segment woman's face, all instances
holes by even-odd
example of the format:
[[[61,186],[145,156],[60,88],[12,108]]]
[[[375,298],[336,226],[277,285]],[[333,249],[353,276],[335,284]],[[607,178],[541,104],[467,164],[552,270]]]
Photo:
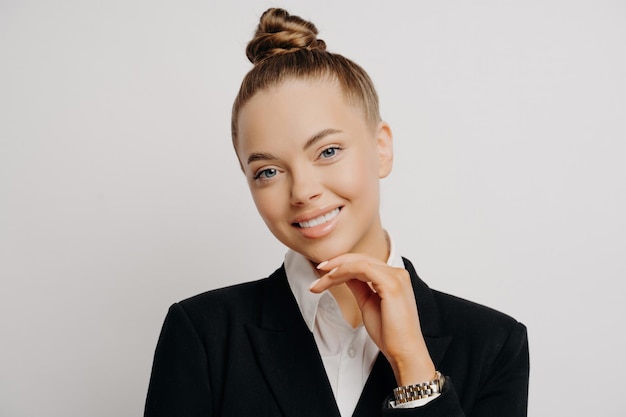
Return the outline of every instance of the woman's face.
[[[388,249],[379,214],[379,180],[390,172],[392,164],[392,138],[388,125],[382,122],[374,127],[368,124],[360,108],[347,103],[338,84],[331,81],[312,81],[288,80],[277,86],[257,93],[241,109],[238,122],[239,133],[237,151],[257,209],[270,230],[281,242],[314,262],[320,262],[345,253],[365,253],[386,261]]]

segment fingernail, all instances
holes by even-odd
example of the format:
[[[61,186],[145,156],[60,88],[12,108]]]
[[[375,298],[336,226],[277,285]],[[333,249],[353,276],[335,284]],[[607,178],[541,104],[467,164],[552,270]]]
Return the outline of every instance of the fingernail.
[[[327,263],[328,265],[328,261],[324,261],[320,263],[319,263],[316,268],[319,269],[323,268]]]
[[[338,267],[336,267],[334,268],[326,274],[329,276],[333,274],[333,273],[337,271]]]
[[[315,279],[317,280],[313,281],[309,287],[309,291],[310,290],[317,285],[318,282],[319,284],[320,279]]]

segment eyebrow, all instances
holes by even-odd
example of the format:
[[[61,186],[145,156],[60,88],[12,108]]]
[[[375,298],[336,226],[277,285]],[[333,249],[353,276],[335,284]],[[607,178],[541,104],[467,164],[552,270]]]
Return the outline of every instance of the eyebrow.
[[[278,159],[275,155],[268,153],[260,153],[256,152],[258,153],[251,153],[247,159],[247,163],[248,165],[253,162],[255,161],[262,160],[273,160]]]
[[[343,131],[335,129],[329,128],[320,131],[316,133],[310,138],[306,142],[303,147],[303,150],[307,150],[316,143],[321,140],[327,136],[334,134],[340,133]],[[249,155],[247,159],[247,165],[255,161],[264,160],[275,160],[279,158],[271,153],[260,152],[256,152]]]
[[[341,131],[336,129],[329,128],[327,129],[321,130],[321,131],[315,134],[309,139],[307,141],[303,147],[303,150],[306,150],[312,146],[317,142],[327,136],[338,133],[341,133]]]

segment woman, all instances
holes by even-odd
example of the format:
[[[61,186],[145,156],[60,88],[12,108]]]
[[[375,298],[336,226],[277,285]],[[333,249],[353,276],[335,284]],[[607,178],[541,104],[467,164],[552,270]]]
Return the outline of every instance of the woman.
[[[374,416],[400,414],[420,416],[526,416],[528,380],[528,348],[525,326],[500,312],[429,289],[418,277],[409,261],[399,257],[382,225],[379,210],[379,180],[390,174],[393,158],[391,127],[380,119],[377,94],[365,70],[341,55],[328,53],[313,24],[279,9],[268,9],[261,18],[255,37],[247,46],[247,56],[255,65],[244,79],[232,110],[232,141],[258,211],[273,235],[289,248],[284,264],[268,278],[201,294],[171,306],[158,343],[146,405],[145,416]]]

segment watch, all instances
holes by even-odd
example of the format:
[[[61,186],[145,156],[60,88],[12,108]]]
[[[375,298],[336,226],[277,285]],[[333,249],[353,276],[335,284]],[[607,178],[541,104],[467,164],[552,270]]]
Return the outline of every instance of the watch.
[[[441,393],[445,382],[445,377],[437,370],[434,379],[430,381],[406,386],[398,387],[394,389],[395,403],[400,404],[424,398],[430,397],[438,393]]]

